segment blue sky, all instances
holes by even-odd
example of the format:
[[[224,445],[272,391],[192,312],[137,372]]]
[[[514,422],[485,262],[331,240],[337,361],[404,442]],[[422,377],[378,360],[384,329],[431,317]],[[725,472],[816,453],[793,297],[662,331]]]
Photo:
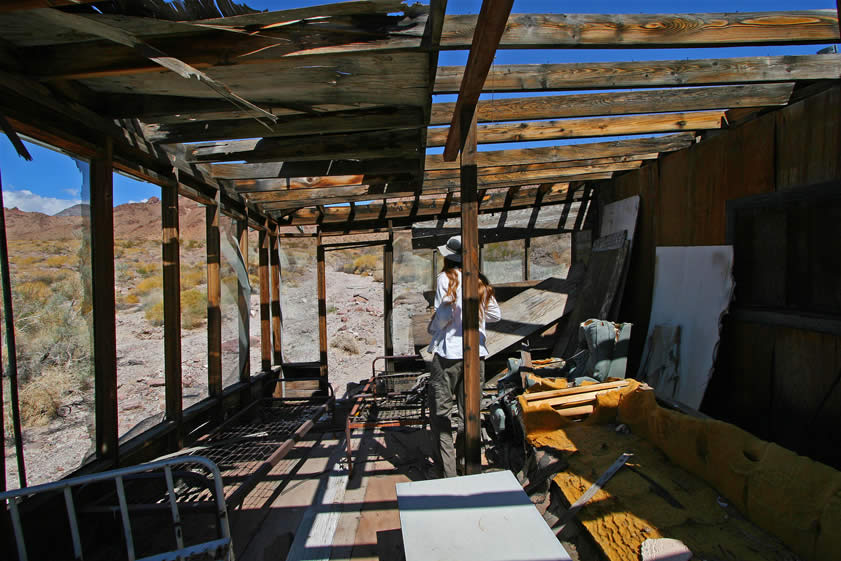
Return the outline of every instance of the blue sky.
[[[0,172],[2,176],[4,207],[54,214],[80,201],[82,176],[72,158],[43,147],[26,143],[35,160],[27,162],[18,157],[5,135],[0,134]],[[834,1],[818,0],[806,4],[792,0],[750,0],[746,1],[704,0],[693,2],[682,1],[648,0],[592,0],[580,3],[560,2],[553,0],[515,0],[512,13],[680,13],[735,12],[814,9],[835,9]],[[582,62],[627,60],[660,60],[698,58],[717,58],[787,54],[815,54],[821,45],[800,46],[669,50],[664,49],[614,50],[498,50],[494,64]],[[161,194],[158,187],[120,175],[115,175],[114,203],[119,204],[141,201]],[[254,9],[275,10],[324,4],[330,0],[244,0]],[[447,14],[478,13],[482,0],[448,0]],[[464,65],[468,51],[442,51],[439,57],[439,65]],[[479,150],[499,150],[515,146],[519,148],[549,144],[563,144],[557,140],[540,143],[496,144],[480,146]],[[435,96],[434,101],[452,101],[457,96]],[[528,95],[524,94],[495,94],[496,98]],[[429,153],[441,153],[440,149],[429,149]],[[488,100],[495,96],[484,95]],[[601,138],[590,141],[605,141]]]

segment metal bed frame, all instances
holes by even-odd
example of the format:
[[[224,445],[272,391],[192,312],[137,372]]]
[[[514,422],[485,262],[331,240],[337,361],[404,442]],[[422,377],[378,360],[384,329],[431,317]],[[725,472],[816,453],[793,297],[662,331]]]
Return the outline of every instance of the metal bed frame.
[[[335,403],[332,387],[327,383],[328,395],[323,397],[293,398],[265,398],[256,400],[211,432],[198,439],[193,447],[185,449],[182,453],[200,453],[218,464],[225,484],[225,494],[229,507],[235,508],[241,505],[248,494],[273,467],[277,465],[312,428],[321,416],[332,411]],[[281,378],[277,381],[320,381],[322,378],[291,378],[285,380]]]
[[[386,360],[420,358],[416,355],[392,355],[375,357],[372,363],[372,376],[366,383],[361,392],[354,397],[354,403],[347,418],[345,430],[347,459],[349,472],[353,471],[352,444],[352,433],[354,429],[365,429],[412,426],[425,426],[428,422],[425,399],[421,398],[417,404],[407,403],[408,391],[415,383],[418,373],[388,373],[384,370],[378,373],[376,369],[377,360]]]
[[[113,480],[119,505],[98,510],[113,510],[120,513],[127,559],[131,561],[186,561],[190,559],[207,559],[234,561],[234,557],[221,473],[219,469],[212,461],[200,456],[183,456],[49,483],[1,493],[0,500],[9,505],[19,561],[29,561],[19,505],[24,498],[51,493],[63,492],[72,542],[73,558],[79,560],[83,559],[82,535],[79,529],[79,518],[73,489]],[[181,469],[189,464],[198,465],[210,472],[212,480],[210,492],[215,505],[217,538],[185,546],[183,533],[184,523],[182,516],[185,500],[192,501],[194,497],[186,497],[180,488]],[[130,511],[154,510],[170,510],[172,521],[171,525],[177,549],[147,556],[137,560],[134,536],[130,518]],[[166,496],[150,504],[136,504],[126,492],[126,482],[152,476],[159,478],[162,474],[166,483]],[[195,476],[202,477],[199,473],[192,471]],[[180,482],[177,488],[175,483],[176,479]]]

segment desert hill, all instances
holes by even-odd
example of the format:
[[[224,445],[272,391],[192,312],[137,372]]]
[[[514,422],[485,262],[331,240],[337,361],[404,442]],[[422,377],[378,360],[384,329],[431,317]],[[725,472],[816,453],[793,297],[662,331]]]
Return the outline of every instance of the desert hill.
[[[43,240],[72,239],[78,237],[83,225],[89,214],[89,205],[75,205],[52,216],[37,212],[27,212],[14,208],[5,210],[7,233],[9,240]],[[115,239],[161,240],[161,204],[159,198],[153,197],[142,203],[128,203],[114,207],[114,219]],[[179,217],[181,237],[183,241],[204,241],[206,229],[205,222],[205,207],[191,200],[183,198],[180,200]],[[227,221],[223,219],[223,226]]]

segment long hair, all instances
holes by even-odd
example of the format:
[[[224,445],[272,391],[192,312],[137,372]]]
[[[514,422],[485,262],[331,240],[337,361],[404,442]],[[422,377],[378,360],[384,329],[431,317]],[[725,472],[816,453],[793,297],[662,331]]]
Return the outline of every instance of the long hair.
[[[459,288],[459,278],[458,273],[461,269],[461,264],[445,258],[442,272],[448,277],[448,285],[444,300],[450,302],[454,302],[457,297],[457,292]],[[486,276],[480,272],[479,275],[479,310],[480,318],[482,318],[491,298],[494,297],[495,291]]]

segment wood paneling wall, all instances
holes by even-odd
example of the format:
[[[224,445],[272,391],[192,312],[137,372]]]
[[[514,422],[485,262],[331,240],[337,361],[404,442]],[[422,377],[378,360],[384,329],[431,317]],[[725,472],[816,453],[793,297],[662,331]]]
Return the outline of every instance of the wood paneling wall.
[[[786,107],[709,137],[687,149],[672,153],[598,186],[604,203],[638,194],[641,198],[640,216],[626,291],[619,320],[634,322],[630,370],[636,372],[647,329],[652,295],[655,246],[716,245],[727,243],[727,201],[803,187],[820,182],[841,180],[841,87],[835,86]],[[780,325],[761,324],[730,318],[725,321],[715,373],[702,407],[704,411],[816,459],[841,467],[840,438],[824,427],[838,427],[841,416],[841,336]],[[781,228],[773,213],[764,213],[751,232],[755,250],[750,264],[735,263],[736,287],[740,286],[740,275],[785,274],[787,250],[804,238],[814,245],[813,227],[790,219]],[[819,270],[823,252],[808,246],[807,260],[816,262],[812,270]],[[786,285],[769,281],[760,289],[771,299],[775,290],[786,290]],[[751,304],[749,297],[734,300],[731,310]]]

